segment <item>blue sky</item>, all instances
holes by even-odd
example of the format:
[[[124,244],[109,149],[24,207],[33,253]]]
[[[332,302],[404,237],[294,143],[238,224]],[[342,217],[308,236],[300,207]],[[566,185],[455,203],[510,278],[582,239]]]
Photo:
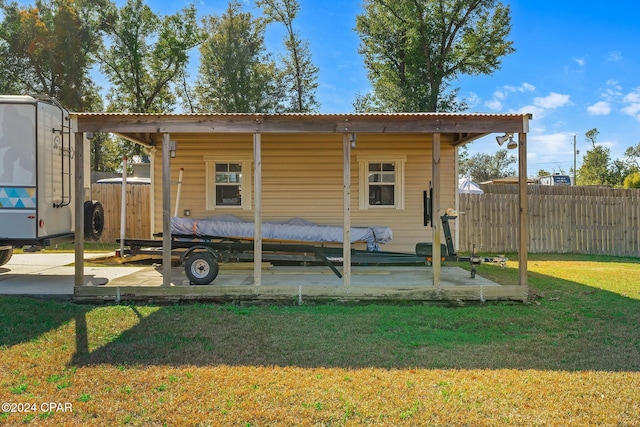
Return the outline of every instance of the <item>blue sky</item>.
[[[517,51],[503,59],[502,68],[490,76],[463,77],[458,82],[461,95],[470,101],[470,111],[497,113],[525,112],[533,114],[528,141],[528,172],[532,176],[540,169],[569,172],[573,164],[573,139],[576,134],[579,167],[582,156],[590,147],[583,134],[596,126],[600,132],[598,142],[611,149],[612,159],[623,157],[624,149],[640,142],[640,24],[640,2],[630,1],[520,0],[502,3],[510,5],[512,12],[511,38]],[[358,49],[359,39],[354,31],[355,17],[361,10],[359,1],[337,0],[299,0],[301,10],[296,23],[297,30],[309,41],[314,63],[320,68],[318,96],[323,113],[351,112],[355,94],[367,92],[370,88]],[[223,0],[198,0],[197,7],[201,15],[224,12],[227,2]],[[171,13],[185,5],[187,1],[148,0],[151,7],[159,13]],[[493,153],[498,148],[492,135],[469,145],[471,155],[478,152]],[[282,33],[274,28],[268,33],[267,42],[270,50],[278,50]],[[248,10],[254,2],[244,1]]]

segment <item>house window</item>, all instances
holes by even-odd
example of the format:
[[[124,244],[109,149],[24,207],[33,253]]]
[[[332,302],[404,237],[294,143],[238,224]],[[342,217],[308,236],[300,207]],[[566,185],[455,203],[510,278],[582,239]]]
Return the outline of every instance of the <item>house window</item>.
[[[251,210],[251,190],[250,186],[251,180],[251,170],[252,164],[250,158],[219,158],[216,156],[205,156],[206,172],[206,209],[209,210],[235,208],[239,208],[245,210]]]
[[[406,155],[400,154],[381,156],[377,155],[375,156],[358,154],[358,158],[360,175],[359,190],[360,194],[359,199],[360,209],[381,208],[387,208],[404,209],[404,165],[406,161]]]
[[[242,206],[242,163],[215,163],[215,181],[216,193],[215,202],[216,206]]]

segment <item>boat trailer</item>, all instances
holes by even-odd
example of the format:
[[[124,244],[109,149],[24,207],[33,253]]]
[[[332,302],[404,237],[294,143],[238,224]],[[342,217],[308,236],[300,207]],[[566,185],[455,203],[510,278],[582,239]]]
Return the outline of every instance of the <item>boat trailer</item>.
[[[172,235],[171,245],[172,257],[177,257],[184,266],[186,275],[192,284],[207,285],[217,277],[220,263],[245,262],[254,260],[254,240],[213,236]],[[323,263],[339,278],[343,277],[335,265],[343,262],[343,248],[328,247],[302,243],[275,242],[262,242],[262,257],[263,261],[299,262],[305,265],[312,263]],[[370,251],[351,249],[351,265],[427,265],[426,257],[419,255],[381,251]],[[163,246],[163,240],[124,239],[125,252],[122,256],[148,255],[159,256]],[[154,236],[161,237],[161,233]]]

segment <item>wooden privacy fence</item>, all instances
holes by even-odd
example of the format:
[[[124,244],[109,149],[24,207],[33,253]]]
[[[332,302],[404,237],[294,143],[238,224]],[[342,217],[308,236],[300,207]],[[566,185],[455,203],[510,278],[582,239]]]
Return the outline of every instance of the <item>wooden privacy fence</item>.
[[[529,252],[534,253],[579,253],[604,255],[640,257],[640,190],[635,189],[629,190],[587,187],[530,186],[528,188],[528,208]],[[460,194],[460,252],[470,252],[475,244],[478,250],[485,252],[517,252],[518,208],[517,186],[509,185],[484,186],[485,195]]]
[[[151,235],[150,212],[150,185],[136,184],[126,184],[126,229],[125,236],[128,238],[149,239]],[[103,206],[105,214],[105,227],[100,242],[107,243],[114,243],[120,236],[121,210],[121,197],[122,189],[121,184],[98,184],[94,183],[92,186],[92,200],[96,200],[101,202]]]

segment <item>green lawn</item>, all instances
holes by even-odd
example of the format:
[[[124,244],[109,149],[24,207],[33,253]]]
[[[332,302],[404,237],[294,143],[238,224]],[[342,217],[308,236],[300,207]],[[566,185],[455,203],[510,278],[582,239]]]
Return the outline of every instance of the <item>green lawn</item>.
[[[240,426],[311,425],[640,425],[640,260],[605,257],[556,255],[531,255],[529,265],[529,281],[532,298],[529,304],[505,303],[451,307],[410,304],[378,305],[245,306],[196,304],[190,305],[94,306],[11,297],[0,297],[0,397],[3,402],[59,402],[72,404],[73,412],[42,411],[0,414],[0,424],[123,425],[236,425]],[[503,284],[517,284],[517,264],[509,261],[507,268],[481,264],[477,273]]]

